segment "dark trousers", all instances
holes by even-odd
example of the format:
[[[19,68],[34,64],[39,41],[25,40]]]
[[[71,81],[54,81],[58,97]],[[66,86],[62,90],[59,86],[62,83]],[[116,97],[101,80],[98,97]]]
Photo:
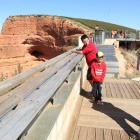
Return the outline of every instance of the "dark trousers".
[[[94,96],[96,100],[101,100],[103,87],[103,83],[99,82],[93,82],[93,88],[94,86],[93,91],[93,98]]]
[[[90,66],[87,71],[87,80],[92,80],[91,70]]]

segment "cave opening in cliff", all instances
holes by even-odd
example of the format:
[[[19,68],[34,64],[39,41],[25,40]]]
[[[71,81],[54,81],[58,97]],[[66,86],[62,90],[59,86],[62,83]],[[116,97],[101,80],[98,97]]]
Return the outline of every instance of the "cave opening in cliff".
[[[34,51],[30,54],[38,58],[39,57],[43,55],[44,55],[44,54],[38,51]]]

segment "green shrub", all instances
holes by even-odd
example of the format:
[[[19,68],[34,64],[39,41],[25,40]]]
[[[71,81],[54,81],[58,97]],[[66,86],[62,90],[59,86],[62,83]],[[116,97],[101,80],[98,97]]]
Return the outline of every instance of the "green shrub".
[[[8,77],[6,74],[5,76],[2,72],[0,79],[0,81],[3,81],[7,79]]]
[[[14,19],[10,19],[11,22],[17,21]]]
[[[65,20],[62,20],[62,24],[63,23],[67,20],[63,19]]]
[[[37,15],[37,17],[41,17],[43,15]]]
[[[22,68],[20,64],[19,63],[17,67],[18,67],[17,71],[18,69],[18,74],[21,73],[23,68]]]
[[[118,79],[119,78],[117,73],[116,75],[115,73],[114,78]]]

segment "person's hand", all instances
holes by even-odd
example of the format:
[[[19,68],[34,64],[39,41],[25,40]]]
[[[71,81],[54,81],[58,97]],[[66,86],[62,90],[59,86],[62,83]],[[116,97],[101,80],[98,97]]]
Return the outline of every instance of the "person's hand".
[[[70,51],[73,53],[75,53],[75,51]]]
[[[82,49],[76,49],[76,51],[82,51]]]

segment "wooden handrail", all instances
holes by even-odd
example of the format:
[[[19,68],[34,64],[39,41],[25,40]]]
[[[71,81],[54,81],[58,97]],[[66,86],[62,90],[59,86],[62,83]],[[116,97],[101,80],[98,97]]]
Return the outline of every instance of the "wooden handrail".
[[[77,55],[77,56],[65,65],[65,67],[62,67],[46,84],[42,85],[40,89],[35,92],[35,94],[26,100],[22,102],[22,104],[15,110],[2,121],[0,127],[0,139],[5,140],[11,139],[12,137],[12,140],[16,140],[23,132],[34,119],[38,113],[42,110],[51,97],[53,96],[56,91],[61,85],[69,75],[74,68],[80,61],[83,57],[83,55]]]
[[[59,61],[64,58],[68,55],[71,54],[71,50],[58,56],[49,60],[46,62],[42,63],[39,65],[26,71],[15,76],[2,82],[0,82],[0,95],[4,94],[5,93],[15,87],[22,83],[30,77],[43,70]],[[72,49],[74,50],[77,48]]]
[[[0,98],[0,118],[4,116],[7,113],[19,103],[27,96],[35,90],[44,82],[47,80],[54,74],[63,66],[65,65],[70,61],[75,58],[77,54],[73,53],[74,54],[69,55],[62,60],[45,70],[36,76],[24,83],[15,89],[4,95]]]

